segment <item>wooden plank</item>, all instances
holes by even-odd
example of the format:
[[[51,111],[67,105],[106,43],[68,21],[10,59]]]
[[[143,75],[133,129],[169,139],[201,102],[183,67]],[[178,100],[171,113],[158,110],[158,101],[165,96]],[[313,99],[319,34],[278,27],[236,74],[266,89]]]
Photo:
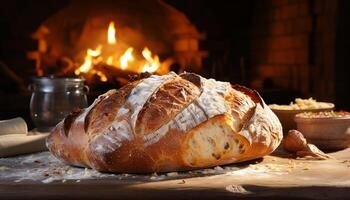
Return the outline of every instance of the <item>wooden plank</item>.
[[[259,199],[263,197],[267,197],[295,199],[301,198],[316,199],[342,199],[350,196],[350,148],[348,149],[330,154],[338,159],[335,160],[299,160],[288,158],[288,155],[278,152],[271,156],[267,156],[260,160],[225,166],[209,170],[203,170],[195,172],[184,172],[169,176],[165,174],[153,175],[111,175],[111,177],[78,180],[74,179],[70,179],[65,182],[60,181],[55,181],[48,183],[44,183],[40,181],[30,181],[14,182],[14,179],[3,178],[6,171],[0,171],[0,199],[31,199],[35,198],[54,199],[62,199],[67,197],[79,199],[94,199],[98,198],[109,199],[127,199],[131,198],[136,199],[189,199],[198,198],[205,199],[232,198]],[[34,162],[32,166],[28,165],[23,170],[30,170],[30,167],[36,167],[41,163]],[[7,161],[0,158],[0,167]]]

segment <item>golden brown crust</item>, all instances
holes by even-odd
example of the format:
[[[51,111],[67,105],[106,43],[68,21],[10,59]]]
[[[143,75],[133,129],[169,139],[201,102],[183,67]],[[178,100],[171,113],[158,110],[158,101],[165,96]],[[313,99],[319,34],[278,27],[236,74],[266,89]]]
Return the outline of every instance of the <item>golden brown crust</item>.
[[[111,118],[106,118],[104,113],[112,114],[110,109],[116,109],[118,105],[115,103],[123,100],[124,98],[137,83],[133,82],[125,86],[119,90],[111,90],[94,101],[94,105],[91,106],[91,110],[80,110],[80,111],[71,113],[68,117],[57,125],[52,131],[47,140],[47,145],[51,152],[58,158],[74,165],[87,167],[91,165],[91,161],[87,153],[90,138],[94,135],[98,134],[101,129],[106,127],[113,122],[108,120]],[[105,105],[110,105],[110,101],[114,102],[113,108]],[[85,114],[82,121],[76,119]]]
[[[78,109],[77,110],[73,110],[63,121],[63,125],[64,131],[65,136],[68,137],[69,132],[72,125],[75,120],[83,111],[84,110]]]
[[[129,84],[128,84],[119,90],[111,90],[107,93],[106,97],[103,97],[101,101],[96,104],[86,115],[84,127],[85,127],[85,132],[91,137],[94,135],[98,134],[110,126],[113,121],[115,120],[117,112],[120,108],[125,102],[125,97],[129,94],[132,89],[138,82],[134,82]]]
[[[255,91],[239,86],[231,86],[227,83],[206,79],[194,74],[183,74],[179,76],[173,73],[163,76],[154,76],[131,83],[118,90],[112,90],[98,98],[90,107],[81,112],[74,113],[57,125],[47,140],[47,145],[50,151],[57,157],[70,164],[94,168],[100,171],[138,173],[176,171],[195,169],[243,161],[260,157],[272,152],[279,144],[282,138],[282,130],[281,125],[277,118]]]
[[[200,95],[200,89],[190,82],[178,77],[169,81],[160,87],[158,91],[149,99],[143,107],[138,116],[136,127],[136,133],[145,134],[151,133],[159,128],[164,124],[168,122],[178,113],[186,107],[196,98]]]

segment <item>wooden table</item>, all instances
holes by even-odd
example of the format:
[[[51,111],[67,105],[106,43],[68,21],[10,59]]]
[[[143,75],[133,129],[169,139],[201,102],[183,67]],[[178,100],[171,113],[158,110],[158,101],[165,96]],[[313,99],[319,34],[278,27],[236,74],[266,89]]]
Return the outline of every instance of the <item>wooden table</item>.
[[[28,180],[16,177],[8,177],[12,170],[16,170],[17,165],[5,167],[9,163],[24,162],[23,168],[15,173],[25,173],[27,169],[30,178],[30,167],[35,168],[37,173],[45,164],[54,165],[51,157],[47,163],[42,163],[50,153],[41,153],[40,161],[31,159],[27,163],[22,160],[26,157],[13,159],[0,159],[0,195],[0,199],[69,199],[112,199],[207,199],[234,199],[238,198],[249,199],[273,198],[296,199],[350,199],[350,148],[344,150],[329,154],[337,158],[333,160],[304,160],[287,158],[285,154],[280,153],[250,162],[194,172],[189,172],[154,175],[121,175],[101,174],[97,177],[89,176],[85,179],[70,177],[43,183],[43,179],[47,180],[51,175],[43,174],[40,180]],[[82,172],[85,170],[66,166],[65,170],[76,170]],[[62,162],[56,165],[65,166]]]

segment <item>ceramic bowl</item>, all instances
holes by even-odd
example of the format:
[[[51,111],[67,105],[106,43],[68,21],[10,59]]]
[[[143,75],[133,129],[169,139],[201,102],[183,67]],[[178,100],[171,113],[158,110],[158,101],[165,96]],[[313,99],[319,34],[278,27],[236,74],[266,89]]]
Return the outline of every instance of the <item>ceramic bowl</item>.
[[[326,108],[322,108],[304,109],[296,109],[292,110],[280,109],[271,109],[276,115],[279,119],[282,125],[284,135],[286,135],[287,134],[289,130],[298,128],[297,127],[296,123],[294,120],[295,115],[300,113],[307,112],[313,112],[328,111],[332,111],[334,108],[334,104],[330,103],[326,103],[330,106]]]
[[[295,116],[295,121],[297,124],[297,128],[305,137],[309,143],[311,143],[324,150],[335,150],[342,149],[350,147],[350,112],[349,115],[344,116],[332,117],[315,117],[317,116],[310,117],[306,117],[301,114]]]

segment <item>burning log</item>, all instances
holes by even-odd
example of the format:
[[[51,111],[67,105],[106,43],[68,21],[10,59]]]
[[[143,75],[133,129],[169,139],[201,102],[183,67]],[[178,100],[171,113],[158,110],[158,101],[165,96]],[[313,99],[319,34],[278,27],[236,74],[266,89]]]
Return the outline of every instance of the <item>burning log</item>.
[[[124,70],[114,66],[106,64],[106,63],[101,62],[94,66],[94,68],[104,73],[107,77],[112,79],[118,77],[118,78],[122,78],[129,79],[130,77],[131,76],[140,74],[133,71],[126,69]]]
[[[202,58],[205,57],[205,53],[199,49],[199,40],[205,39],[205,34],[199,32],[197,29],[183,13],[163,1],[151,1],[145,0],[137,1],[137,4],[127,1],[116,1],[102,0],[97,4],[92,1],[88,1],[83,4],[79,1],[73,1],[43,22],[31,37],[38,42],[38,49],[29,58],[37,61],[36,68],[37,75],[48,75],[47,72],[55,71],[49,68],[57,68],[56,61],[63,57],[68,57],[75,63],[81,64],[84,54],[83,52],[89,49],[95,49],[98,45],[102,45],[101,54],[105,63],[125,69],[123,65],[126,63],[136,72],[154,72],[156,66],[152,64],[159,62],[162,66],[169,65],[163,61],[170,58],[180,66],[180,70],[184,70],[191,65],[191,71],[198,73],[201,69]],[[119,62],[124,51],[126,56],[133,54],[134,62],[125,58],[126,62]],[[156,71],[161,74],[167,73],[167,71],[161,69]],[[141,55],[142,48],[152,52],[152,55],[146,51]],[[148,70],[143,70],[144,66]],[[85,70],[81,73],[87,73]]]
[[[133,76],[138,76],[139,74],[139,73],[126,69],[124,70],[114,66],[106,64],[106,63],[101,62],[96,65],[93,67],[97,70],[101,72],[106,76],[109,81],[116,81],[122,84],[124,84],[128,82]]]
[[[109,23],[107,38],[107,44],[100,44],[95,48],[87,48],[84,61],[80,66],[68,57],[63,57],[56,62],[56,66],[61,70],[58,73],[54,71],[55,76],[74,75],[84,77],[88,85],[92,85],[96,83],[104,83],[121,85],[125,84],[135,77],[139,77],[140,73],[146,72],[163,74],[168,72],[171,64],[173,60],[169,58],[161,62],[159,56],[153,53],[145,46],[141,53],[140,50],[138,56],[132,55],[135,53],[133,47],[129,47],[125,50],[121,51],[115,50],[118,49],[115,26],[113,21]],[[114,49],[111,53],[111,46]]]

